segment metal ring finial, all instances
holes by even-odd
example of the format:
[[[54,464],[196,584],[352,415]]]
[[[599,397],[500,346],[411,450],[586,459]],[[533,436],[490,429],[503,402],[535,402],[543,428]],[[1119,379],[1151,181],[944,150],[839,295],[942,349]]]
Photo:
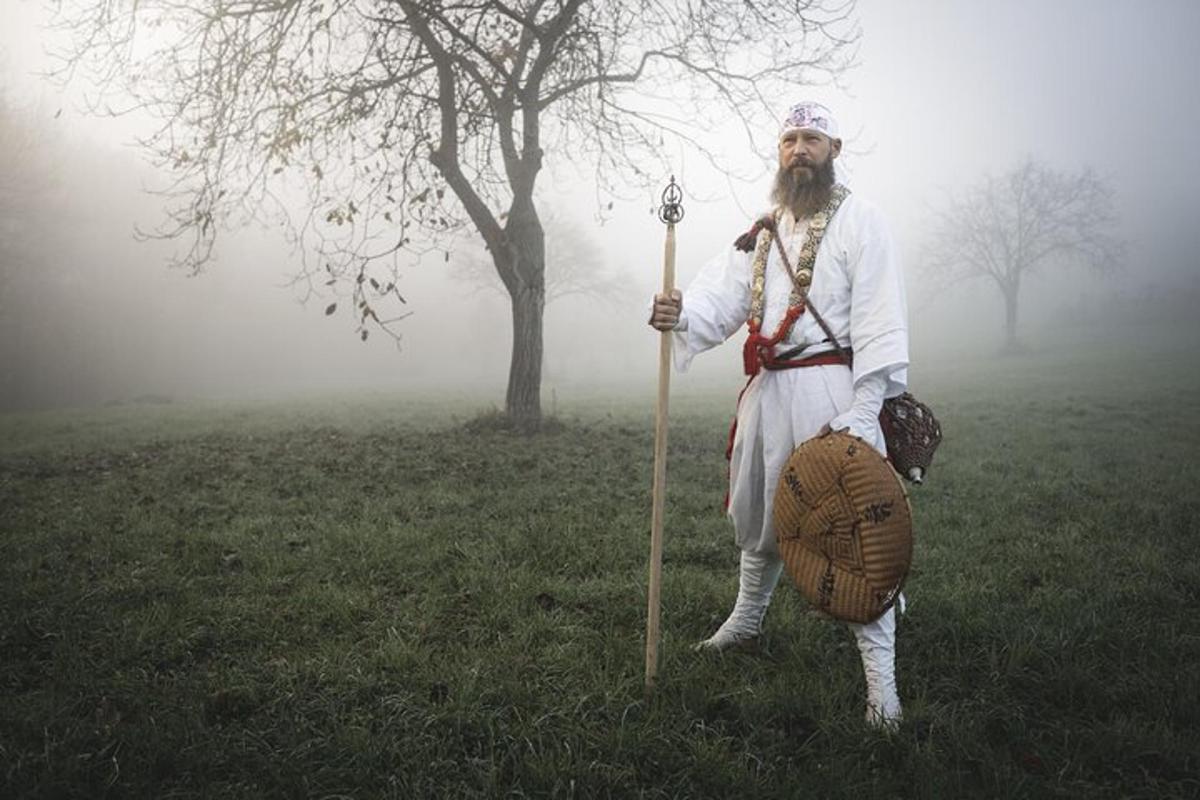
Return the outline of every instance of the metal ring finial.
[[[658,211],[659,219],[670,226],[681,221],[684,216],[684,210],[682,204],[683,194],[681,188],[676,182],[672,174],[669,184],[662,193],[662,204]]]

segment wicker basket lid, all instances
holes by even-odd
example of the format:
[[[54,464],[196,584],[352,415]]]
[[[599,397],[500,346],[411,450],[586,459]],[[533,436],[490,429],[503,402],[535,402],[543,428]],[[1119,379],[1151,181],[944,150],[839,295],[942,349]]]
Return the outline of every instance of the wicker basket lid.
[[[818,609],[841,620],[864,623],[877,619],[894,603],[912,562],[912,516],[907,494],[895,471],[879,453],[859,438],[840,432],[808,440],[795,449],[782,470],[773,510],[778,547],[787,569],[804,596]]]

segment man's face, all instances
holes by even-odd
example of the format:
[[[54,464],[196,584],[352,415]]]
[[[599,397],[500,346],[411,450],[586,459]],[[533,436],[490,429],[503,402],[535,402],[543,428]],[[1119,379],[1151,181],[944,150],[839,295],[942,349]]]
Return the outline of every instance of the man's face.
[[[841,139],[831,139],[823,134],[808,130],[791,130],[784,134],[779,141],[779,167],[790,171],[796,183],[803,185],[812,181],[820,167],[839,155],[841,147]]]

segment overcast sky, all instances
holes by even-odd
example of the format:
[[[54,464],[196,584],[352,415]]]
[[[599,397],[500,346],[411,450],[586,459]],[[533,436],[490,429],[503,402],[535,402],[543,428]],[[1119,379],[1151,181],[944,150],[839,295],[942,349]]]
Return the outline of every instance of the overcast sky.
[[[847,162],[854,189],[884,209],[907,261],[911,302],[923,310],[914,322],[914,373],[922,351],[952,328],[934,332],[930,324],[963,325],[963,302],[927,299],[915,268],[930,209],[949,192],[1033,156],[1064,170],[1090,165],[1114,181],[1123,218],[1120,233],[1136,245],[1137,268],[1121,280],[1187,281],[1197,274],[1195,214],[1200,210],[1200,163],[1191,144],[1200,119],[1195,77],[1200,74],[1200,3],[1193,0],[1058,0],[993,2],[860,0],[858,12],[862,30],[858,64],[837,87],[798,88],[781,105],[810,96],[832,107],[849,138]],[[104,211],[105,229],[94,233],[90,288],[117,303],[136,294],[156,297],[155,312],[136,302],[92,332],[75,329],[44,358],[44,378],[66,363],[77,375],[52,378],[68,388],[87,364],[104,363],[103,386],[86,396],[117,398],[152,392],[184,396],[257,394],[325,388],[473,383],[502,404],[508,345],[506,311],[500,299],[446,279],[441,259],[413,270],[406,286],[415,311],[400,354],[383,339],[361,344],[347,321],[323,317],[323,301],[299,307],[294,292],[281,288],[293,258],[271,231],[249,231],[225,238],[213,269],[194,280],[165,270],[162,249],[128,242],[132,225],[154,223],[154,199],[146,197],[114,211],[111,198],[131,196],[146,179],[128,145],[140,122],[96,119],[81,111],[76,93],[66,95],[33,74],[46,67],[44,14],[39,3],[0,0],[0,81],[10,97],[70,141],[130,165],[124,185],[97,185],[81,178],[72,190]],[[547,385],[584,383],[597,368],[601,377],[653,373],[656,345],[642,325],[644,298],[622,308],[564,303],[548,310]],[[679,237],[679,281],[685,284],[702,262],[726,245],[765,204],[766,183],[728,188],[727,182],[702,169],[699,159],[681,151],[678,171],[691,196]],[[648,213],[651,196],[617,203],[605,226],[595,223],[594,195],[572,171],[558,166],[552,174],[571,184],[566,212],[594,233],[594,245],[646,298],[659,280],[662,228]],[[470,357],[450,374],[440,371],[446,327],[459,318],[495,333],[465,332],[457,340]],[[970,318],[993,316],[979,337],[999,336],[999,300],[980,286]],[[700,372],[737,381],[736,358],[718,355]],[[622,332],[602,356],[584,355],[599,330]],[[552,197],[551,180],[543,178],[543,197]],[[153,328],[153,337],[129,332]]]

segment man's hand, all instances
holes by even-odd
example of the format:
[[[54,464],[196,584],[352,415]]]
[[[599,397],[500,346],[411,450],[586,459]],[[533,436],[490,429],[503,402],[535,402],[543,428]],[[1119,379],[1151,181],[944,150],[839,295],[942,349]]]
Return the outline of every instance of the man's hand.
[[[821,438],[831,434],[833,430],[830,423],[826,423],[819,430],[815,438]],[[849,430],[849,426],[844,425],[837,430],[842,431]]]
[[[655,294],[653,309],[649,324],[660,331],[670,331],[675,327],[679,320],[682,307],[682,291],[675,289],[668,294]]]

